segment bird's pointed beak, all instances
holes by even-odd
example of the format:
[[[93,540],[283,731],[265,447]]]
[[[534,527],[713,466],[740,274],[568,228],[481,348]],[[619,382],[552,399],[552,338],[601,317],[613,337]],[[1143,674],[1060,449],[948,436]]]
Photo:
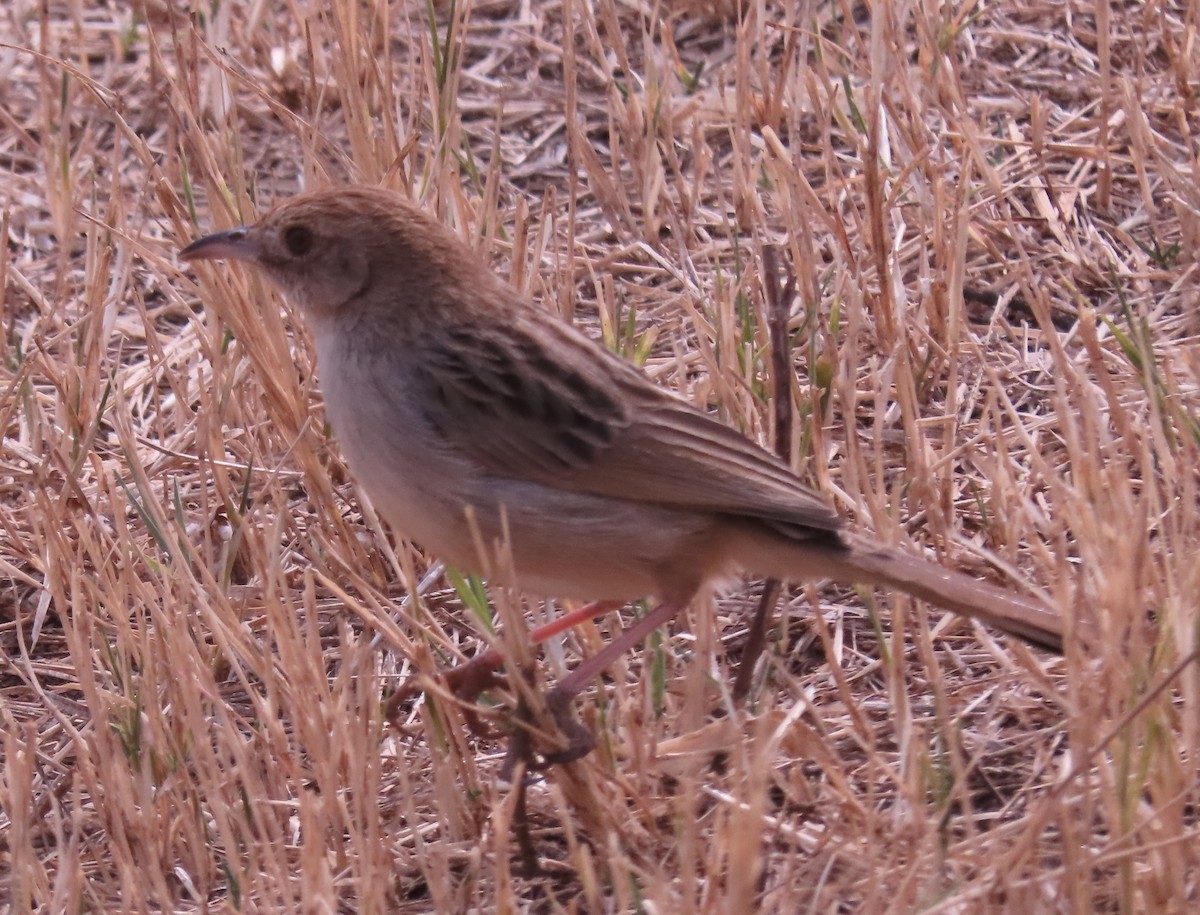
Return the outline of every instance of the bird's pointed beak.
[[[224,231],[204,236],[192,242],[180,251],[179,257],[187,261],[220,259],[255,260],[258,253],[258,245],[246,226],[241,226]]]

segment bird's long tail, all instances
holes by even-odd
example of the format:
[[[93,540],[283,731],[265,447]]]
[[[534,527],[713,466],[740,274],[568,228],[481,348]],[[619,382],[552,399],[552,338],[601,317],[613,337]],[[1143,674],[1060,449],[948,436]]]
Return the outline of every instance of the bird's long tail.
[[[1063,641],[1063,619],[1047,603],[1016,589],[1005,589],[898,550],[874,543],[864,537],[842,533],[842,545],[816,546],[810,543],[799,551],[794,544],[786,548],[777,540],[772,544],[759,543],[759,550],[744,564],[749,568],[785,579],[802,580],[823,578],[850,583],[872,584],[893,587],[919,598],[968,617],[974,618],[1040,646],[1061,652]]]

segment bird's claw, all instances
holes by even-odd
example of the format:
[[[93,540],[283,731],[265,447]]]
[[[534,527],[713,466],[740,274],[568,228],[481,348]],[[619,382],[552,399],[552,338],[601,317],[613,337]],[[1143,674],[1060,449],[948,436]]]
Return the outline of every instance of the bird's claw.
[[[500,777],[511,771],[518,758],[525,758],[528,771],[542,771],[553,766],[577,761],[591,752],[596,743],[595,737],[576,717],[572,708],[574,692],[553,688],[546,695],[546,705],[559,729],[567,737],[567,745],[560,750],[534,755],[529,747],[528,736],[514,734]],[[440,674],[453,697],[461,702],[465,721],[473,734],[486,738],[494,738],[500,735],[482,722],[475,709],[478,697],[487,690],[499,684],[501,678],[497,671],[501,664],[499,657],[491,652],[485,653]],[[414,675],[403,682],[389,700],[386,709],[387,720],[398,728],[401,706],[423,690],[419,677]],[[517,729],[525,729],[527,715],[517,714]]]
[[[565,764],[579,760],[592,751],[596,744],[595,736],[575,716],[572,708],[573,694],[559,691],[556,687],[546,694],[546,704],[560,731],[567,737],[568,743],[566,747],[560,750],[542,754],[537,769],[546,769],[553,765]]]
[[[462,704],[465,720],[472,733],[484,737],[495,737],[496,733],[482,722],[475,710],[476,701],[482,693],[498,684],[501,679],[497,671],[500,666],[498,658],[487,652],[453,668],[439,673],[451,695]],[[388,700],[385,713],[387,720],[398,728],[403,705],[424,690],[419,675],[413,675],[404,681]]]

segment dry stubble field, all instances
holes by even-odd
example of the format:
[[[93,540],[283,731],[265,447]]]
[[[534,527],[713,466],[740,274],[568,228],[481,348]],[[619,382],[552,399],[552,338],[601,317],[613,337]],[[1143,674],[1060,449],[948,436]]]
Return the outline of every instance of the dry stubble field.
[[[1196,253],[1200,239],[1200,8],[1193,2],[642,2],[631,0],[434,3],[49,3],[12,0],[0,12],[0,645],[0,907],[23,911],[1186,912],[1199,905],[1197,612],[1200,608],[1200,312]],[[299,188],[351,180],[400,188],[452,226],[517,286],[645,367],[655,380],[768,445],[787,413],[791,463],[861,528],[984,578],[1028,581],[1064,615],[1067,650],[1058,658],[890,592],[808,585],[788,591],[745,709],[729,693],[759,583],[704,601],[582,697],[583,719],[602,736],[597,753],[517,790],[496,781],[505,740],[475,735],[445,697],[406,705],[401,729],[383,721],[383,700],[404,675],[446,667],[493,639],[535,683],[550,683],[632,617],[630,607],[539,651],[523,640],[525,627],[559,610],[492,589],[500,636],[479,593],[385,530],[354,490],[322,414],[311,345],[301,325],[256,278],[221,263],[185,271],[174,254],[199,232],[238,223]],[[787,271],[791,373],[773,374],[765,303]],[[502,729],[516,700],[510,687],[488,692],[488,722]],[[773,280],[763,263],[770,245],[783,266]]]

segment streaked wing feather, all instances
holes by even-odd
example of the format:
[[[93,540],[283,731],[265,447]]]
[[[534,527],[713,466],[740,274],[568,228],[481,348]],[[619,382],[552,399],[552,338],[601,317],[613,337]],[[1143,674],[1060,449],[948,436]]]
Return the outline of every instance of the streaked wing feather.
[[[638,410],[629,428],[594,461],[587,474],[586,485],[593,491],[753,517],[787,526],[832,531],[841,528],[841,520],[821,497],[806,487],[781,461],[733,430],[659,391],[658,402]],[[804,531],[779,528],[790,536],[804,536]]]
[[[778,459],[744,437],[660,389],[632,367],[565,325],[535,321],[516,313],[501,336],[460,328],[452,340],[422,340],[415,363],[426,367],[423,386],[431,404],[430,419],[459,451],[496,476],[521,478],[569,490],[760,519],[800,538],[809,530],[832,531],[841,528],[840,518]]]

